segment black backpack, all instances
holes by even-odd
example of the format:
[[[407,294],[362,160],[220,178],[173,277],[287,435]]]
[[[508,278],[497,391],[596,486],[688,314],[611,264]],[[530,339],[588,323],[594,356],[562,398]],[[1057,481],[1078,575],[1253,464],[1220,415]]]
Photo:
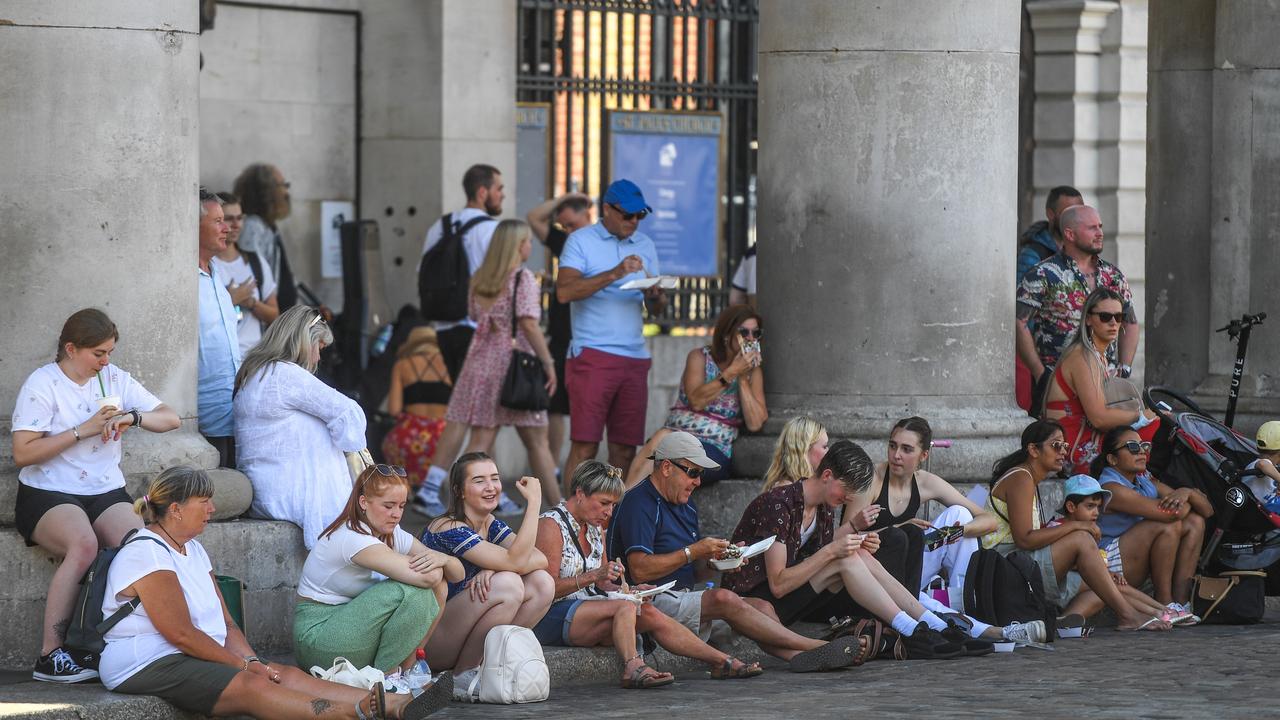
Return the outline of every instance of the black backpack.
[[[494,221],[492,217],[484,215],[473,218],[459,225],[454,223],[451,214],[446,214],[441,220],[442,234],[440,240],[422,257],[419,269],[418,284],[421,312],[426,321],[455,321],[465,319],[468,315],[468,302],[470,269],[467,255],[462,241],[466,233],[481,222]]]
[[[1015,621],[1044,620],[1048,642],[1052,642],[1056,635],[1057,606],[1046,599],[1039,566],[1029,555],[1021,551],[1012,552],[1005,556],[994,550],[980,548],[970,557],[964,590],[964,609],[967,614],[989,624],[1003,626]]]
[[[118,547],[101,549],[82,579],[65,638],[65,646],[99,655],[105,647],[104,635],[113,627],[136,609],[141,601],[135,597],[124,604],[108,618],[103,619],[102,608],[105,599],[107,578],[110,565],[123,547],[131,542],[139,540],[149,540],[169,549],[161,540],[151,536],[135,536],[137,529],[133,529],[126,534]]]

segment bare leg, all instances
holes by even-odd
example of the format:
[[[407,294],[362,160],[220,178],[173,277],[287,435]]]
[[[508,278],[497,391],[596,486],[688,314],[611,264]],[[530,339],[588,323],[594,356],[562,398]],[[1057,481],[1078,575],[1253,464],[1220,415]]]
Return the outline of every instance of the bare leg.
[[[437,631],[429,638],[426,647],[434,667],[441,669],[451,668],[465,670],[479,665],[483,655],[483,644],[489,630],[496,625],[511,624],[521,604],[524,590],[520,577],[514,573],[498,572],[492,578],[487,600],[482,603],[471,598],[469,590],[465,590],[446,602]]]
[[[634,671],[645,663],[636,650],[637,606],[629,601],[592,601],[579,604],[569,631],[569,638],[572,645],[580,647],[591,647],[605,645],[613,645],[624,664],[623,680],[629,678]],[[671,675],[655,671],[655,679],[664,680]]]
[[[547,430],[545,426],[515,427],[526,449],[534,474],[541,481],[546,508],[560,504],[562,498],[555,474],[555,465],[547,441]]]
[[[410,669],[416,661],[416,649],[425,649],[427,643],[438,626],[446,604],[447,596],[447,584],[443,580],[431,588],[437,602],[439,610],[425,633],[424,637],[413,653],[400,664],[400,670],[405,671]]]
[[[708,622],[715,619],[723,619],[736,631],[758,643],[762,649],[784,660],[789,660],[800,652],[822,646],[824,642],[798,635],[762,613],[733,592],[721,588],[705,591],[702,597],[702,613],[701,622]]]
[[[652,473],[653,461],[649,459],[653,454],[661,439],[671,432],[668,428],[661,428],[654,434],[635,456],[627,472],[625,487],[628,489],[636,484]]]
[[[469,453],[474,452],[484,452],[487,454],[491,454],[495,439],[499,428],[495,427],[486,427],[472,426],[469,440],[466,446],[465,452]]]
[[[660,646],[674,654],[692,658],[705,663],[714,668],[720,667],[729,656],[703,642],[686,627],[660,611],[651,604],[647,603],[641,606],[641,614],[636,623],[636,631],[651,633]]]
[[[560,414],[549,414],[547,427],[548,431],[548,448],[554,463],[558,463],[559,461],[566,437],[567,416]]]
[[[1163,603],[1169,602],[1173,568],[1176,556],[1178,536],[1181,530],[1180,522],[1165,523],[1152,520],[1144,520],[1135,525],[1119,537],[1122,562],[1126,579],[1131,585],[1141,585],[1149,576],[1154,587],[1156,599]]]
[[[545,615],[553,599],[554,593],[554,582],[550,575],[544,570],[537,570],[519,577],[522,583],[521,603],[510,624],[517,625],[528,628],[534,627]]]
[[[1083,531],[1077,531],[1064,536],[1050,546],[1053,565],[1061,583],[1067,571],[1073,569],[1080,573],[1085,583],[1102,598],[1105,603],[1115,611],[1120,621],[1119,629],[1132,630],[1143,624],[1147,618],[1136,611],[1116,587],[1099,552],[1092,535]]]
[[[860,550],[851,555],[831,563],[819,570],[809,581],[816,590],[839,590],[842,586],[855,601],[883,621],[889,622],[901,611],[905,611],[914,619],[919,619],[925,610],[916,597],[908,597],[909,593],[897,583],[869,553]],[[897,594],[872,569],[873,565],[887,576],[890,584],[903,592]]]
[[[608,452],[609,464],[625,470],[630,467],[632,462],[636,455],[636,447],[631,445],[608,442]]]
[[[50,582],[46,599],[42,635],[41,655],[46,655],[63,644],[78,589],[78,583],[97,555],[99,543],[84,511],[76,505],[63,504],[50,509],[37,523],[32,538],[39,546],[55,556],[60,556],[64,559],[57,567]]]
[[[1205,526],[1203,517],[1192,511],[1181,522],[1181,531],[1172,578],[1172,597],[1174,601],[1185,604],[1190,602],[1196,568],[1204,535]]]
[[[237,716],[248,715],[265,720],[299,720],[319,718],[357,718],[356,705],[369,694],[365,691],[351,687],[310,678],[296,669],[281,665],[271,666],[281,671],[281,682],[277,685],[263,676],[246,671],[239,673],[223,691],[212,709],[215,716]]]
[[[599,447],[599,442],[587,442],[571,441],[570,451],[561,475],[562,484],[566,496],[568,493],[568,488],[571,477],[579,464],[586,460],[595,458],[598,453]]]
[[[111,506],[101,513],[93,523],[93,527],[101,547],[115,547],[119,545],[125,534],[134,529],[140,529],[143,525],[141,517],[134,512],[131,504],[121,502]]]

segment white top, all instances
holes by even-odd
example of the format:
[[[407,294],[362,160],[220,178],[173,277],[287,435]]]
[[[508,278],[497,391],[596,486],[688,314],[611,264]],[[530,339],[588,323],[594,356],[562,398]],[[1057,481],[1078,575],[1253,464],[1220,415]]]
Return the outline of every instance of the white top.
[[[1277,485],[1276,481],[1265,475],[1255,475],[1244,478],[1243,482],[1248,487],[1259,502],[1266,503],[1277,494]],[[1246,465],[1245,470],[1252,470],[1256,468],[1259,460],[1255,460]]]
[[[227,286],[232,284],[241,285],[250,279],[254,279],[251,266],[242,254],[233,261],[224,261],[215,256],[211,261],[217,268],[216,278]],[[258,343],[262,335],[264,325],[250,312],[236,307],[239,346],[242,356]],[[265,258],[259,255],[259,259],[262,266],[263,280],[256,290],[257,299],[261,301],[269,299],[277,291],[277,282],[273,276],[273,270]]]
[[[332,605],[345,604],[384,578],[381,574],[354,563],[353,557],[366,548],[382,543],[379,539],[370,534],[358,533],[344,524],[331,534],[322,538],[317,542],[305,561],[297,591],[300,596],[322,603]],[[412,548],[413,536],[397,526],[393,534],[394,549],[398,554],[407,555]]]
[[[353,485],[344,452],[357,452],[366,446],[366,418],[358,403],[327,385],[295,363],[277,362],[268,366],[246,381],[233,401],[238,468],[250,478],[254,491],[252,510],[257,516],[290,521],[302,527],[305,546],[312,549],[324,528],[342,513]]]
[[[143,538],[147,536],[166,543],[160,535],[143,528],[118,554],[110,565],[102,610],[104,620],[131,598],[119,596],[120,592],[138,580],[158,571],[169,571],[176,574],[194,626],[220,644],[226,645],[227,629],[221,603],[211,575],[212,569],[209,557],[200,543],[193,539],[184,544],[186,555]],[[181,653],[153,626],[144,602],[111,629],[104,637],[107,645],[100,658],[99,672],[103,685],[112,690],[150,663],[160,658]]]
[[[99,410],[98,400],[104,396],[120,396],[120,411],[135,409],[144,412],[152,411],[162,403],[126,372],[111,363],[101,373],[102,387],[95,376],[81,386],[72,381],[55,362],[39,368],[28,377],[18,394],[12,421],[12,430],[54,434],[61,433],[86,421]],[[103,441],[100,435],[87,435],[82,432],[82,439],[63,452],[44,462],[22,468],[19,473],[19,481],[31,488],[81,495],[99,495],[125,486],[125,479],[119,468],[122,454],[122,440]]]
[[[468,259],[469,271],[473,276],[482,264],[499,221],[495,217],[493,222],[479,222],[463,235],[462,243]],[[443,236],[442,217],[434,222],[426,234],[422,254],[425,255]],[[476,208],[465,208],[452,213],[452,221],[459,226],[476,217],[489,217],[488,213]],[[462,325],[476,327],[470,318],[454,322],[433,322],[433,328],[439,331]]]
[[[553,570],[559,578],[571,577],[596,570],[602,565],[604,553],[604,544],[603,533],[599,527],[589,525],[586,532],[589,548],[584,548],[588,554],[584,559],[579,550],[577,537],[580,531],[580,527],[563,501],[554,508],[543,512],[540,517],[553,519],[561,533],[562,549],[558,567]],[[560,599],[589,599],[596,596],[587,588],[582,588]],[[564,521],[567,517],[569,524]]]
[[[801,529],[799,544],[799,547],[804,547],[809,541],[813,535],[816,529],[816,520],[817,514],[815,513],[814,517],[810,522],[808,526]]]

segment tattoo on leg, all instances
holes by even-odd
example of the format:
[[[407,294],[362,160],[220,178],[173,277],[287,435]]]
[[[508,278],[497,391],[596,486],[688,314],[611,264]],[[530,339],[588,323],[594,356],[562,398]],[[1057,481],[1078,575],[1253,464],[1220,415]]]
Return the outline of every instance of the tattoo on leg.
[[[59,642],[65,641],[67,632],[69,626],[70,618],[66,618],[57,622],[53,626],[53,630]]]
[[[319,716],[323,714],[332,707],[332,703],[325,699],[318,698],[312,700],[310,704],[314,715]]]

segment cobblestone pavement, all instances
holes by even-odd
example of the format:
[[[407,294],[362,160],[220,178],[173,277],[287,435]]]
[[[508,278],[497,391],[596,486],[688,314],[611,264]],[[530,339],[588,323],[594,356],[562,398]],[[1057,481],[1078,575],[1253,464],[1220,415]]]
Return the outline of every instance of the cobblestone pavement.
[[[868,717],[973,718],[1189,718],[1236,718],[1252,720],[1280,717],[1274,698],[1280,657],[1280,623],[1274,621],[1250,627],[1209,626],[1164,632],[1122,633],[1104,628],[1085,639],[1059,640],[1051,652],[1022,647],[1014,653],[951,661],[873,662],[861,668],[832,673],[803,675],[789,674],[774,662],[759,679],[715,682],[705,674],[681,676],[676,684],[660,689],[635,691],[597,685],[554,689],[549,702],[505,708],[453,705],[435,718],[544,718],[581,719],[656,717],[765,719],[769,718],[842,719]]]

